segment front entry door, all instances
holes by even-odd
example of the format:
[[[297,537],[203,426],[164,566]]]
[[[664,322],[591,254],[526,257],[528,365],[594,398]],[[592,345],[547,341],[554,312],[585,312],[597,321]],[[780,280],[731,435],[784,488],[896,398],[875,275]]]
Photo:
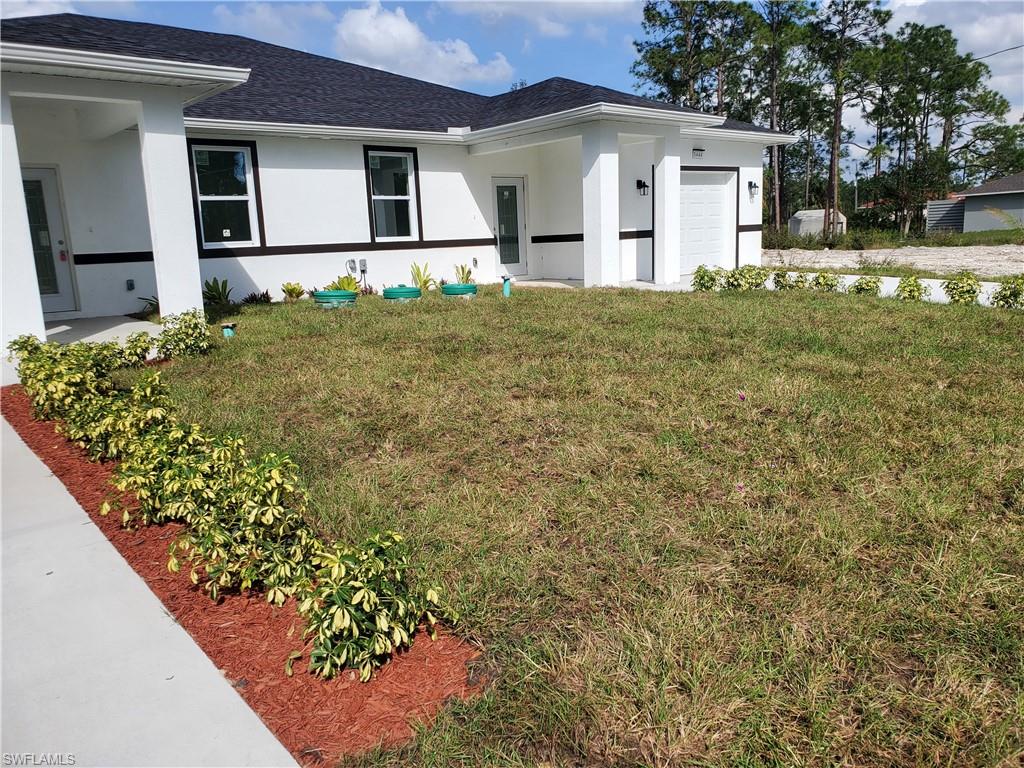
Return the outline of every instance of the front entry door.
[[[21,170],[38,283],[44,312],[72,311],[76,309],[72,278],[72,269],[59,195],[56,171],[51,168],[26,168]]]
[[[495,197],[495,231],[499,261],[499,275],[504,272],[511,275],[527,275],[527,267],[525,211],[525,186],[523,178],[497,178],[492,181]]]

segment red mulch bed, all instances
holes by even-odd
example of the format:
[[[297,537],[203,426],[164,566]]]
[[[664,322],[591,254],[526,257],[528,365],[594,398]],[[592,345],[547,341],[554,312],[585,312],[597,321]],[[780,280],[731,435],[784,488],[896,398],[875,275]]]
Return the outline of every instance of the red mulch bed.
[[[215,604],[202,589],[192,586],[186,573],[170,574],[166,567],[168,546],[181,526],[171,524],[130,529],[122,528],[117,512],[102,518],[97,509],[110,494],[113,463],[91,463],[83,451],[55,432],[54,423],[32,419],[30,400],[19,385],[3,387],[0,410],[19,435],[61,481],[96,524],[287,749],[304,765],[335,764],[339,758],[381,746],[396,747],[414,736],[413,723],[429,724],[450,698],[466,699],[475,692],[466,665],[480,654],[476,648],[449,635],[440,634],[435,642],[421,632],[412,648],[400,654],[376,672],[370,682],[361,684],[351,671],[327,682],[307,673],[305,659],[295,662],[293,677],[285,676],[284,667],[289,654],[302,646],[303,623],[291,602],[277,609],[258,596],[228,595]]]

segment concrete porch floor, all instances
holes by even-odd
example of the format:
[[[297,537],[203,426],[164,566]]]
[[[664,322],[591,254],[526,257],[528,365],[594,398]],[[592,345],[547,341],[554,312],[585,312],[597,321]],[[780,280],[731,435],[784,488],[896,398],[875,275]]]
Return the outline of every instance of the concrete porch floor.
[[[155,323],[126,316],[120,315],[106,317],[84,318],[68,320],[54,320],[45,322],[47,340],[68,343],[78,341],[103,342],[116,340],[123,341],[127,336],[144,330],[152,335],[160,334],[161,326]]]

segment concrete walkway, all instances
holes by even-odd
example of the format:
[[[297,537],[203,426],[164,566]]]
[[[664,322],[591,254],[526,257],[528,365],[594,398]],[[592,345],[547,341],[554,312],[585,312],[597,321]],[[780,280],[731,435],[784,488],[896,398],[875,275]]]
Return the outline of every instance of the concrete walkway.
[[[2,734],[0,745],[5,758],[12,753],[40,755],[73,755],[75,766],[295,766],[295,761],[132,569],[61,484],[19,438],[7,422],[0,419],[2,471]]]

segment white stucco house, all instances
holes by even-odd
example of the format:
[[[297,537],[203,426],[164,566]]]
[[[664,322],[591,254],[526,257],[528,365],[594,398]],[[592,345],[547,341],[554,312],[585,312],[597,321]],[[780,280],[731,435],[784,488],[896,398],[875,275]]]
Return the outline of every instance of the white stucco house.
[[[470,264],[479,283],[504,277],[578,279],[591,286],[641,280],[671,284],[701,263],[726,267],[760,262],[762,153],[767,145],[792,142],[791,136],[621,92],[557,78],[491,98],[236,36],[64,14],[5,20],[0,27],[2,78],[2,313],[4,341],[23,333],[44,334],[44,321],[138,312],[142,297],[157,296],[164,314],[200,306],[203,279],[226,278],[238,297],[256,289],[278,295],[285,280],[320,287],[354,265],[376,287],[407,281],[411,262],[428,262],[434,276],[452,278],[455,265]]]

